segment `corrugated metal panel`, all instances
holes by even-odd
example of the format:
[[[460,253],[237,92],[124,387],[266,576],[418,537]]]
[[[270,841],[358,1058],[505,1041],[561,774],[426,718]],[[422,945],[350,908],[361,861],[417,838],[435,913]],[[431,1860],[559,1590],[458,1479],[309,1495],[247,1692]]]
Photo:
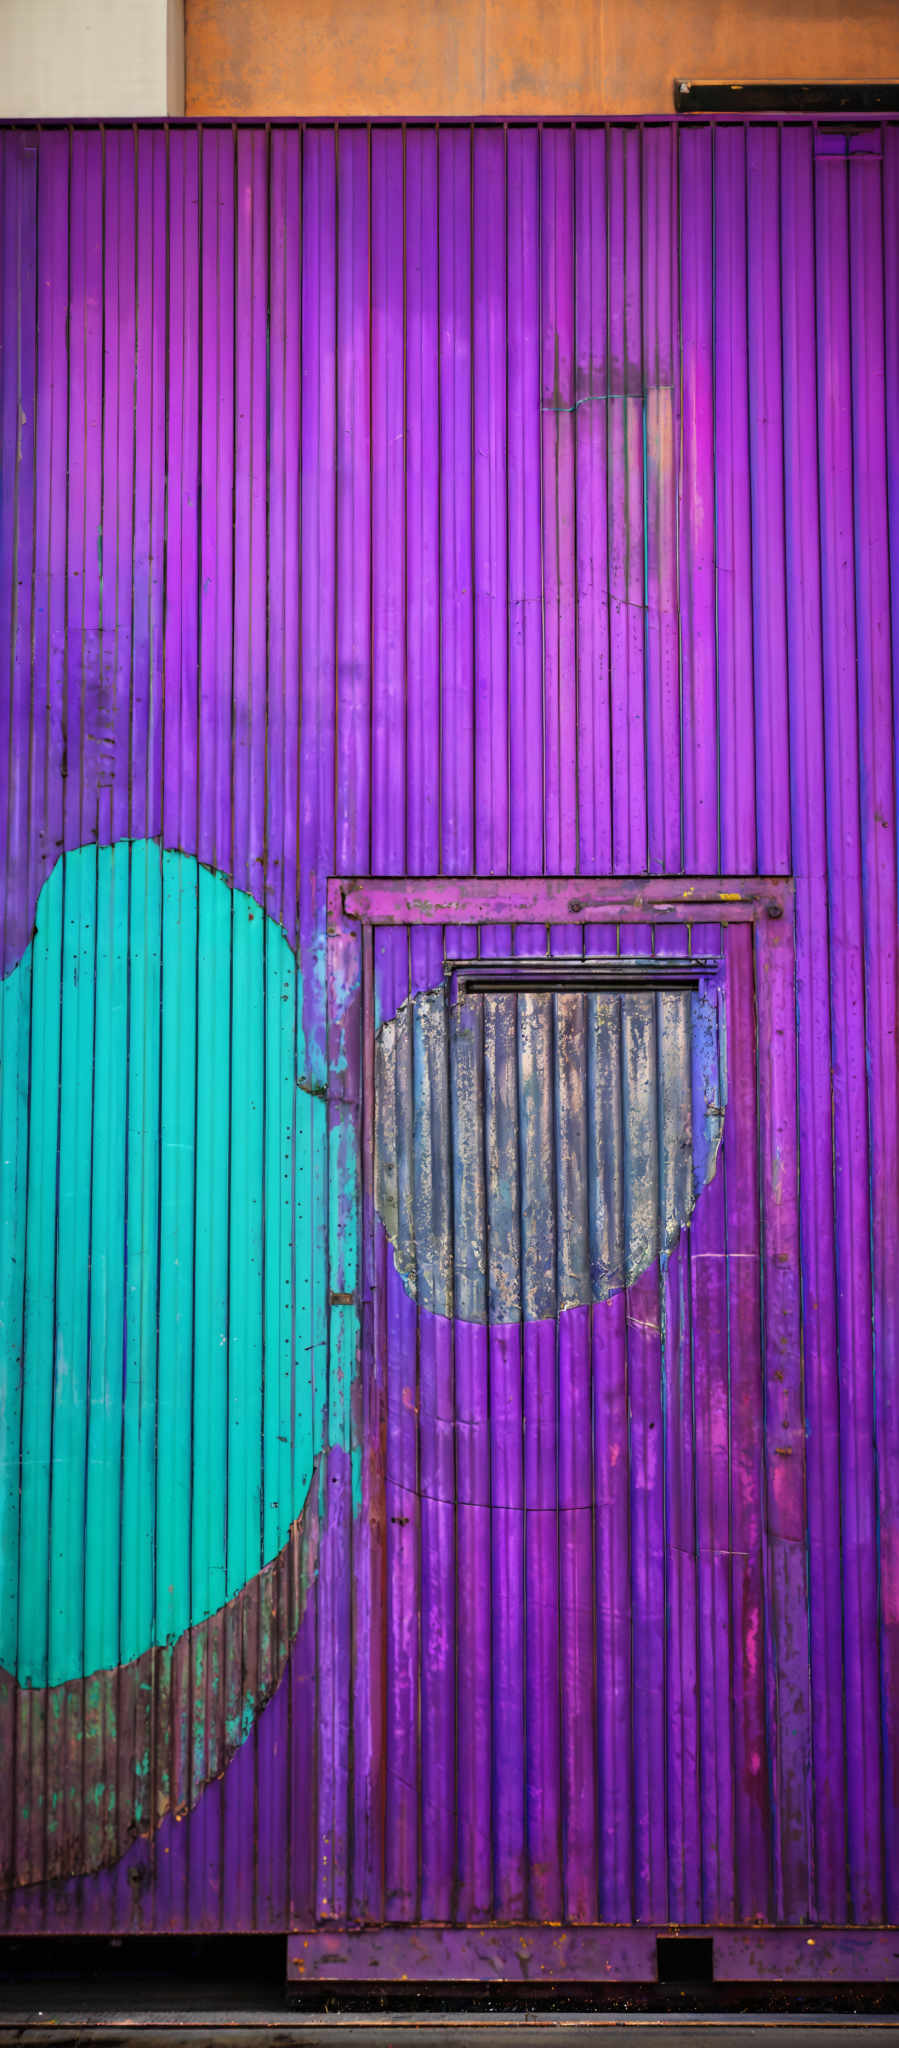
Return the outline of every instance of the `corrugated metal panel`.
[[[327,1755],[338,1807],[346,1764],[331,1646],[351,1620],[346,1521],[310,1542],[306,1605],[295,1566],[271,1658],[224,1620],[229,1588],[272,1564],[320,1487],[353,1511],[343,1359],[326,1351],[326,1293],[353,1296],[356,1268],[328,1210],[326,887],[328,874],[794,874],[801,1345],[793,1336],[796,1245],[731,1307],[764,1344],[786,1316],[785,1397],[802,1422],[760,1522],[752,1462],[774,1456],[758,1386],[695,1340],[666,1389],[666,1428],[682,1403],[695,1413],[694,1461],[664,1471],[671,1544],[664,1613],[667,1667],[681,1682],[662,1710],[650,1665],[633,1669],[636,1778],[621,1779],[618,1818],[598,1843],[600,1895],[618,1917],[871,1923],[899,1920],[899,1422],[895,1400],[897,1211],[895,649],[899,550],[899,128],[720,124],[14,129],[0,137],[0,620],[10,657],[0,771],[3,854],[3,1628],[16,1653],[2,1711],[24,1798],[2,1805],[10,1927],[287,1927],[334,1909],[313,1807]],[[188,1656],[194,1699],[246,1735],[221,1779],[199,1758],[188,1791],[147,1838],[131,1757],[153,1777],[199,1725],[158,1673]],[[199,1303],[224,1342],[230,1395],[194,1404],[189,1443],[165,1401],[186,1398],[177,1322]],[[459,1828],[472,1856],[451,1911],[480,1903],[477,1758],[400,1830]],[[752,1227],[758,1192],[727,1172],[698,1201],[689,1237],[705,1268]],[[157,1658],[133,1705],[91,1705],[94,1628]],[[98,1259],[83,1222],[120,1202],[131,1220],[104,1283],[121,1294],[106,1335],[97,1334]],[[783,1603],[793,1663],[758,1677],[752,1619],[769,1599]],[[757,1809],[734,1789],[774,1710],[788,1733]],[[112,1785],[138,1833],[122,1861],[49,1889],[29,1881],[109,1856]],[[231,883],[232,925],[190,930],[211,869]],[[48,1664],[20,1664],[31,1584],[44,1587]],[[477,1625],[482,1545],[474,1515],[458,1637]],[[293,1026],[284,1021],[278,963],[285,938],[301,963]],[[553,1917],[560,1878],[548,1849],[529,1910]],[[402,1847],[391,1880],[398,1911],[420,1892]],[[396,1486],[407,1487],[409,1418],[395,1417]],[[646,1385],[635,1428],[650,1429],[652,1364],[640,1360],[631,1390]],[[613,1778],[620,1737],[605,1721],[596,1769]],[[133,1425],[135,1472],[102,1445]],[[202,1545],[226,1603],[205,1612]],[[146,929],[134,860],[162,905]],[[84,1552],[84,1607],[72,1607],[66,1574]],[[399,1647],[419,1610],[414,1577],[397,1623]],[[246,1248],[247,1287],[228,1293],[234,1245]],[[175,1168],[180,1146],[194,1188],[190,1227]],[[623,1845],[641,1812],[650,1831],[633,1865]],[[260,1396],[275,1350],[283,1412]],[[616,1495],[603,1527],[634,1543]],[[434,1730],[452,1680],[437,1659]],[[232,929],[248,898],[245,971]],[[268,1426],[284,1460],[269,1491]],[[731,1094],[730,1131],[755,1111]]]

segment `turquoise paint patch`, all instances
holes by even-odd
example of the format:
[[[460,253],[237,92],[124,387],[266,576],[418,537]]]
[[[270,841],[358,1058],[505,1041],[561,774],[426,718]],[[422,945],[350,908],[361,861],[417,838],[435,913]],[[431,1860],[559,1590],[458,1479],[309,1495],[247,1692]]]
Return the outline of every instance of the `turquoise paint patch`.
[[[300,1222],[318,1209],[328,1141],[320,1105],[295,1083],[305,1066],[296,961],[283,933],[252,899],[186,855],[140,841],[62,857],[40,893],[33,942],[0,989],[0,1044],[4,1057],[0,1103],[0,1242],[7,1250],[0,1300],[0,1448],[5,1560],[0,1582],[0,1663],[28,1686],[53,1685],[128,1661],[207,1618],[278,1554],[307,1496],[315,1451],[315,1354],[321,1317],[310,1267],[316,1235]]]

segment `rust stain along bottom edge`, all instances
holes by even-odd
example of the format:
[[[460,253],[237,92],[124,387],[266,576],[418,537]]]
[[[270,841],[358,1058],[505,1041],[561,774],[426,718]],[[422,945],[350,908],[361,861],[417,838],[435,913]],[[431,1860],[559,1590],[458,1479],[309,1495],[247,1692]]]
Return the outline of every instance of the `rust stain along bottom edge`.
[[[620,1928],[603,1926],[566,1928],[525,1924],[493,1927],[400,1926],[305,1932],[288,1937],[287,1982],[308,1980],[363,1981],[429,1981],[444,1977],[470,1982],[556,1980],[658,1982],[658,1940],[700,1941],[711,1946],[711,1973],[718,1982],[764,1981],[887,1982],[899,1978],[899,1929],[822,1928],[758,1929],[662,1927]]]

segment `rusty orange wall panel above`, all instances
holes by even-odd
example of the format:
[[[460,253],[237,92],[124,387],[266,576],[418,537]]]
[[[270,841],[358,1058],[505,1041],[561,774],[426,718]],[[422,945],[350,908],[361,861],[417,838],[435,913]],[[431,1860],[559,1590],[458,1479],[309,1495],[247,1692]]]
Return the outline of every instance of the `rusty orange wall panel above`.
[[[196,114],[417,115],[649,113],[671,111],[674,77],[800,80],[887,79],[899,75],[899,11],[892,0],[794,0],[787,8],[772,0],[744,7],[735,0],[677,0],[645,10],[640,20],[626,0],[561,0],[551,10],[532,0],[510,7],[499,0],[453,0],[441,7],[422,7],[409,0],[278,0],[186,0],[186,111]]]

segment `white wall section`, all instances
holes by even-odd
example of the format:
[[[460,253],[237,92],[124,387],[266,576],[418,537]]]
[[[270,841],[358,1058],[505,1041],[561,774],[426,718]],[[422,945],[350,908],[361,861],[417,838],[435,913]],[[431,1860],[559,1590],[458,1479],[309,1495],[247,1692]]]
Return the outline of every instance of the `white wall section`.
[[[0,0],[0,118],[136,117],[182,113],[184,105],[183,0]]]

